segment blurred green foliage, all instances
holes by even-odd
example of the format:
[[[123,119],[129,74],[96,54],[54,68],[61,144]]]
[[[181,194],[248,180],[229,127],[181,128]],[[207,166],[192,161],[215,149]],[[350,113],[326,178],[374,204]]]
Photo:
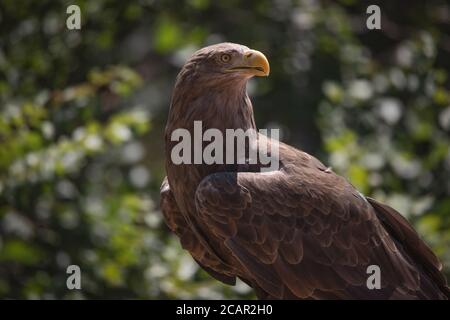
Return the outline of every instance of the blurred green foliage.
[[[17,1],[3,0],[0,4],[0,298],[229,298],[254,297],[248,287],[241,283],[236,287],[223,286],[200,270],[162,223],[157,203],[160,183],[165,174],[163,164],[163,133],[171,91],[178,70],[193,51],[205,45],[222,41],[238,42],[264,52],[270,60],[272,73],[268,79],[252,80],[249,84],[259,127],[280,127],[283,140],[316,155],[365,193],[390,204],[408,217],[450,270],[450,102],[449,83],[450,61],[450,7],[446,1],[381,2],[382,30],[366,30],[366,7],[377,2],[345,0],[262,1],[158,0],[124,1]],[[66,287],[66,267],[71,264],[80,265],[82,274],[82,290],[69,291]],[[67,6],[75,3],[82,8],[82,30],[66,30]]]

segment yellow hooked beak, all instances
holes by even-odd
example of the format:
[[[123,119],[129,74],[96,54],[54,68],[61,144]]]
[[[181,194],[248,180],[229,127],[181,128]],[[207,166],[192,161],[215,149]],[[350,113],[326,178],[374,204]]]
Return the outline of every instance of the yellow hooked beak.
[[[246,50],[243,55],[242,60],[236,65],[228,69],[229,72],[238,71],[254,76],[268,76],[270,72],[270,68],[269,63],[267,59],[264,54],[259,51],[255,50]]]

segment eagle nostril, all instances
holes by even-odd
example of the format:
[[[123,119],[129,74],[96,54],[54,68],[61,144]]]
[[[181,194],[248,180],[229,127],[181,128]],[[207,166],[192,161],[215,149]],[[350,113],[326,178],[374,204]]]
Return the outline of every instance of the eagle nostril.
[[[254,54],[252,52],[249,52],[245,54],[246,59],[247,58],[249,58]]]

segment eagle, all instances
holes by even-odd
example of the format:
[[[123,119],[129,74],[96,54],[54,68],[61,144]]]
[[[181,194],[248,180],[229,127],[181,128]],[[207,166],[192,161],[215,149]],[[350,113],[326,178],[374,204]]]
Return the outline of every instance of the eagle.
[[[240,44],[220,43],[200,49],[191,56],[179,72],[173,92],[165,133],[166,178],[162,181],[160,207],[168,228],[179,237],[181,245],[206,272],[216,279],[228,285],[234,285],[237,277],[252,287],[259,299],[449,299],[450,293],[439,260],[404,217],[392,208],[360,193],[344,178],[338,175],[314,157],[279,141],[279,169],[265,172],[261,163],[252,164],[246,163],[175,163],[171,157],[172,151],[177,142],[172,137],[174,131],[181,128],[193,134],[195,121],[201,121],[203,129],[215,128],[224,134],[227,129],[256,129],[252,104],[246,89],[247,81],[254,76],[268,76],[270,71],[269,63],[264,54]],[[379,285],[370,286],[370,266],[378,268]],[[275,143],[271,138],[258,134],[258,139],[265,139],[271,146]]]

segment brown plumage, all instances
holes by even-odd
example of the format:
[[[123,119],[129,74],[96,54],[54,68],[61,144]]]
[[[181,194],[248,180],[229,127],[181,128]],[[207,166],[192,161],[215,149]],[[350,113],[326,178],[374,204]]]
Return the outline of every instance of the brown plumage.
[[[260,173],[260,165],[174,164],[171,160],[171,151],[176,142],[171,141],[171,133],[179,127],[192,131],[195,119],[203,122],[203,128],[231,129],[256,129],[251,102],[246,92],[246,83],[253,75],[268,75],[269,69],[268,62],[262,54],[237,44],[224,43],[201,49],[192,56],[180,72],[174,89],[166,131],[166,165],[167,177],[161,186],[161,206],[167,226],[180,238],[181,244],[210,275],[225,283],[233,285],[238,277],[253,287],[259,298],[290,299],[448,299],[449,291],[439,261],[406,220],[395,210],[370,198],[365,198],[345,179],[337,175],[315,158],[286,144],[280,143],[280,170],[267,173]],[[366,272],[369,265],[379,265],[381,272],[381,289],[368,289],[366,283],[368,276]]]

